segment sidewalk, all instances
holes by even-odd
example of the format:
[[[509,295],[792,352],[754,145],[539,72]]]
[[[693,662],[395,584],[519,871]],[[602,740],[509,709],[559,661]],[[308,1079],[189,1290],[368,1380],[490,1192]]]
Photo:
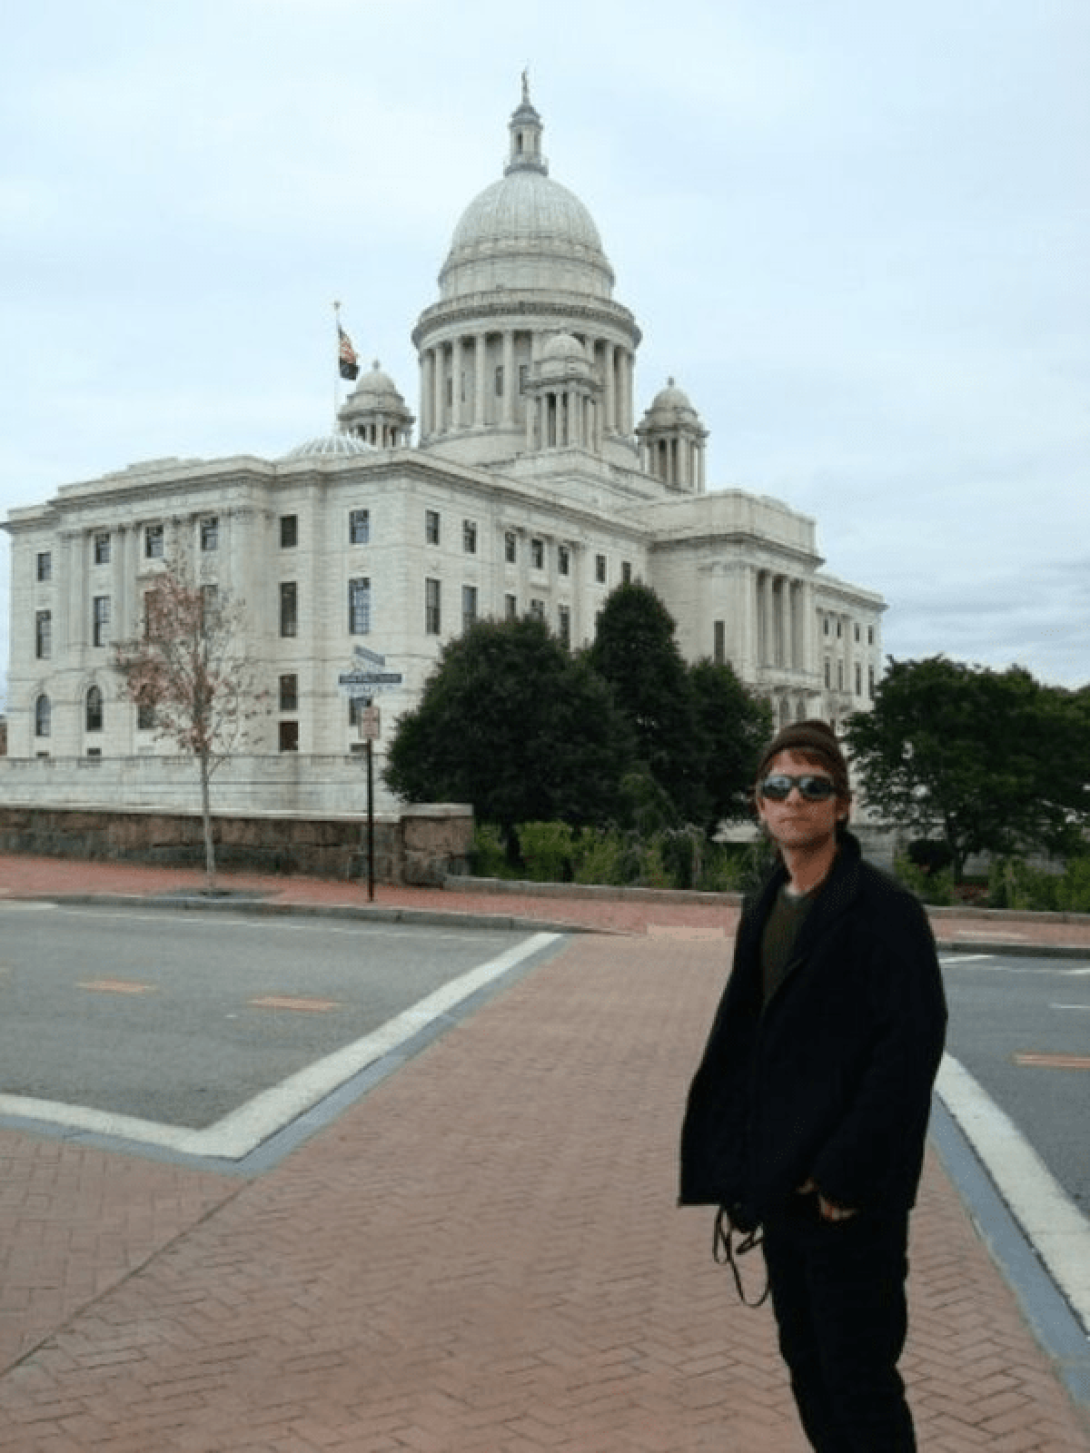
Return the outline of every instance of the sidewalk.
[[[775,1348],[770,1313],[740,1308],[728,1276],[710,1261],[710,1215],[673,1206],[680,1105],[722,981],[732,916],[713,904],[448,893],[378,887],[375,910],[490,913],[613,930],[570,937],[558,954],[459,1023],[273,1169],[250,1181],[0,1128],[0,1449],[14,1453],[477,1453],[805,1453]],[[938,1453],[1088,1453],[1090,1433],[1034,1340],[936,1156],[929,1152],[912,1241],[912,1330],[904,1364],[923,1448]],[[200,880],[177,870],[0,857],[0,898],[84,894],[166,895]],[[943,918],[939,936],[953,942],[1010,930],[1012,948],[1041,940],[1090,952],[1090,924]],[[230,876],[228,887],[301,908],[366,906],[359,885]]]

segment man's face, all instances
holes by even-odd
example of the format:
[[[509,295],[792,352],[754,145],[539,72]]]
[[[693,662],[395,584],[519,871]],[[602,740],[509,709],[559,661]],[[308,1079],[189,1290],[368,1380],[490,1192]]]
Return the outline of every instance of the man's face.
[[[758,813],[772,838],[781,848],[813,851],[834,843],[837,819],[847,816],[847,804],[834,796],[822,801],[807,801],[795,786],[785,801],[774,801],[757,794]],[[819,761],[789,750],[778,753],[765,768],[764,777],[779,773],[795,776],[812,775],[832,779],[829,770]]]

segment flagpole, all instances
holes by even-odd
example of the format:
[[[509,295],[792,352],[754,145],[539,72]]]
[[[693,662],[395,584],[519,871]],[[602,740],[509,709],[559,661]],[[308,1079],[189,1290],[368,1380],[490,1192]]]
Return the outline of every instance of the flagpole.
[[[334,432],[338,429],[340,401],[340,375],[339,352],[340,330],[340,310],[341,304],[339,300],[334,300],[333,305],[335,317],[335,345],[334,356],[335,360],[334,375],[334,402],[333,425]]]

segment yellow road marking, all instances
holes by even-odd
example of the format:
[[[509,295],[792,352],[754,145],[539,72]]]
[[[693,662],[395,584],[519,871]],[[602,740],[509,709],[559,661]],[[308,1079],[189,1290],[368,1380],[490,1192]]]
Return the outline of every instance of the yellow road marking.
[[[1052,1068],[1090,1070],[1090,1057],[1067,1054],[1027,1053],[1014,1054],[1014,1062],[1019,1065]]]
[[[298,998],[283,996],[267,996],[249,1001],[251,1007],[308,1012],[327,1012],[341,1007],[337,1001],[307,998]]]
[[[78,983],[77,987],[87,990],[97,992],[137,995],[156,991],[156,986],[128,981],[109,979],[102,979],[93,981],[85,981]]]

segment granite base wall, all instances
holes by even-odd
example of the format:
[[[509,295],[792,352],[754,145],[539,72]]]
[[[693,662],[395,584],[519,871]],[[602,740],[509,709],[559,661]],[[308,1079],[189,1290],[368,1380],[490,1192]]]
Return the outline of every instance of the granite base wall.
[[[0,853],[204,867],[203,824],[198,813],[0,804]],[[367,822],[360,816],[256,813],[214,815],[217,866],[223,870],[292,874],[341,879],[367,878]],[[403,808],[398,814],[375,815],[375,881],[394,884],[441,885],[448,876],[467,873],[473,834],[472,809],[460,804],[422,804]]]

